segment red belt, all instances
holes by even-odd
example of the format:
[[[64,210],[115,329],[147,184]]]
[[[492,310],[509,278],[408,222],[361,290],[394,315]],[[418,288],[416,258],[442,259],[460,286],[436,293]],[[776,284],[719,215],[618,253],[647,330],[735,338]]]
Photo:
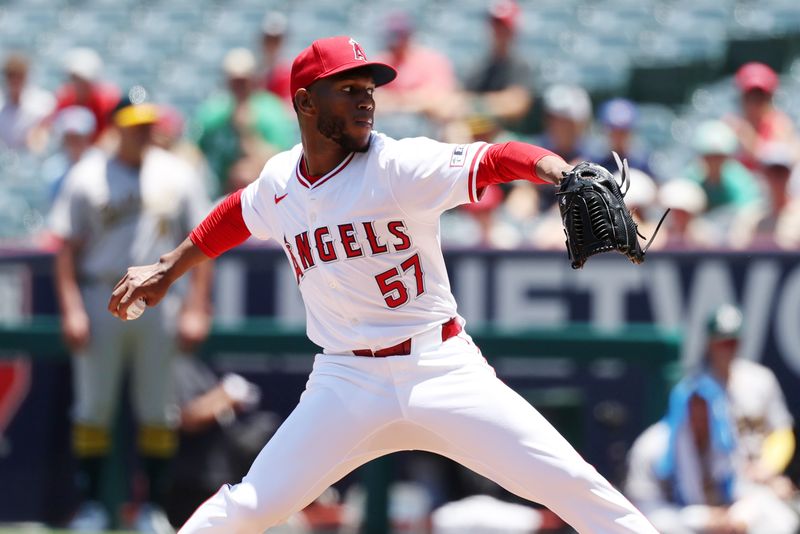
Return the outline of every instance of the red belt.
[[[353,350],[352,353],[357,356],[378,357],[383,357],[405,355],[411,354],[411,338],[410,338],[396,345],[375,351],[368,349]],[[443,342],[457,335],[462,331],[462,327],[455,317],[442,324],[442,342]]]

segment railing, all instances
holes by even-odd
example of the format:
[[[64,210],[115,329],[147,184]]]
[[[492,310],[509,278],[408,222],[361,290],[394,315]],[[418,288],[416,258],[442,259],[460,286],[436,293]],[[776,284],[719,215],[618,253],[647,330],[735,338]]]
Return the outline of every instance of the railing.
[[[566,328],[533,330],[501,328],[485,328],[470,332],[490,362],[495,365],[501,378],[508,367],[499,364],[512,361],[517,372],[536,365],[536,360],[545,365],[554,360],[565,360],[579,367],[610,361],[626,365],[644,366],[643,390],[647,394],[641,399],[645,422],[655,421],[663,411],[679,357],[680,337],[675,333],[643,324],[634,324],[612,334],[600,332],[584,324],[573,324]],[[203,357],[212,359],[221,354],[263,358],[276,354],[314,354],[319,349],[309,341],[300,327],[283,325],[272,320],[248,320],[232,325],[215,325],[209,338],[200,351]],[[19,356],[20,350],[34,358],[61,362],[67,358],[67,351],[61,340],[58,317],[37,317],[33,320],[12,324],[0,324],[0,359],[6,356]],[[387,508],[391,458],[384,458],[367,465],[360,472],[367,489],[367,506],[364,532],[368,534],[384,534],[389,532]],[[115,488],[106,497],[115,510],[124,496],[124,479],[119,475],[114,482]],[[553,391],[548,401],[555,404],[576,401]],[[112,463],[123,461],[117,454]]]

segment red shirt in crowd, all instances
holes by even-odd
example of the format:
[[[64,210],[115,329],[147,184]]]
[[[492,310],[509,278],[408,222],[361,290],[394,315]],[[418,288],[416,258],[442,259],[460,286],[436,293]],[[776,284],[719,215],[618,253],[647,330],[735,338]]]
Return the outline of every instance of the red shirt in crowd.
[[[289,64],[283,63],[279,63],[266,73],[262,81],[262,88],[274,94],[286,102],[291,103],[292,97],[290,87],[291,68]]]
[[[59,88],[56,94],[57,103],[53,116],[63,109],[70,106],[82,106],[88,108],[93,114],[96,120],[97,127],[92,141],[96,141],[105,130],[110,122],[110,114],[119,101],[121,96],[119,89],[115,86],[109,83],[104,83],[100,82],[93,85],[88,101],[79,101],[73,84],[68,83]]]

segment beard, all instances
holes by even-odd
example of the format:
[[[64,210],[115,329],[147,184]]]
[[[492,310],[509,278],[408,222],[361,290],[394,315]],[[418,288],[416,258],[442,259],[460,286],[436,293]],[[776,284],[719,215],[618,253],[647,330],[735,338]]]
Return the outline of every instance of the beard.
[[[366,152],[369,147],[369,142],[364,142],[346,133],[345,132],[345,122],[343,118],[327,114],[322,114],[318,115],[317,126],[318,131],[325,137],[333,141],[345,150],[349,152]]]

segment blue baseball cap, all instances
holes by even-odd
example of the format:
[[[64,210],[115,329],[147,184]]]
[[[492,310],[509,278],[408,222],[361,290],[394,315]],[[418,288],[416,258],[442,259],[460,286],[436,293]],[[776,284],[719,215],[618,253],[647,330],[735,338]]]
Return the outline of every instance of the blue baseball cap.
[[[600,121],[607,127],[622,129],[628,129],[632,128],[636,121],[638,114],[636,105],[629,100],[621,98],[615,98],[604,103],[601,107],[599,113]]]

